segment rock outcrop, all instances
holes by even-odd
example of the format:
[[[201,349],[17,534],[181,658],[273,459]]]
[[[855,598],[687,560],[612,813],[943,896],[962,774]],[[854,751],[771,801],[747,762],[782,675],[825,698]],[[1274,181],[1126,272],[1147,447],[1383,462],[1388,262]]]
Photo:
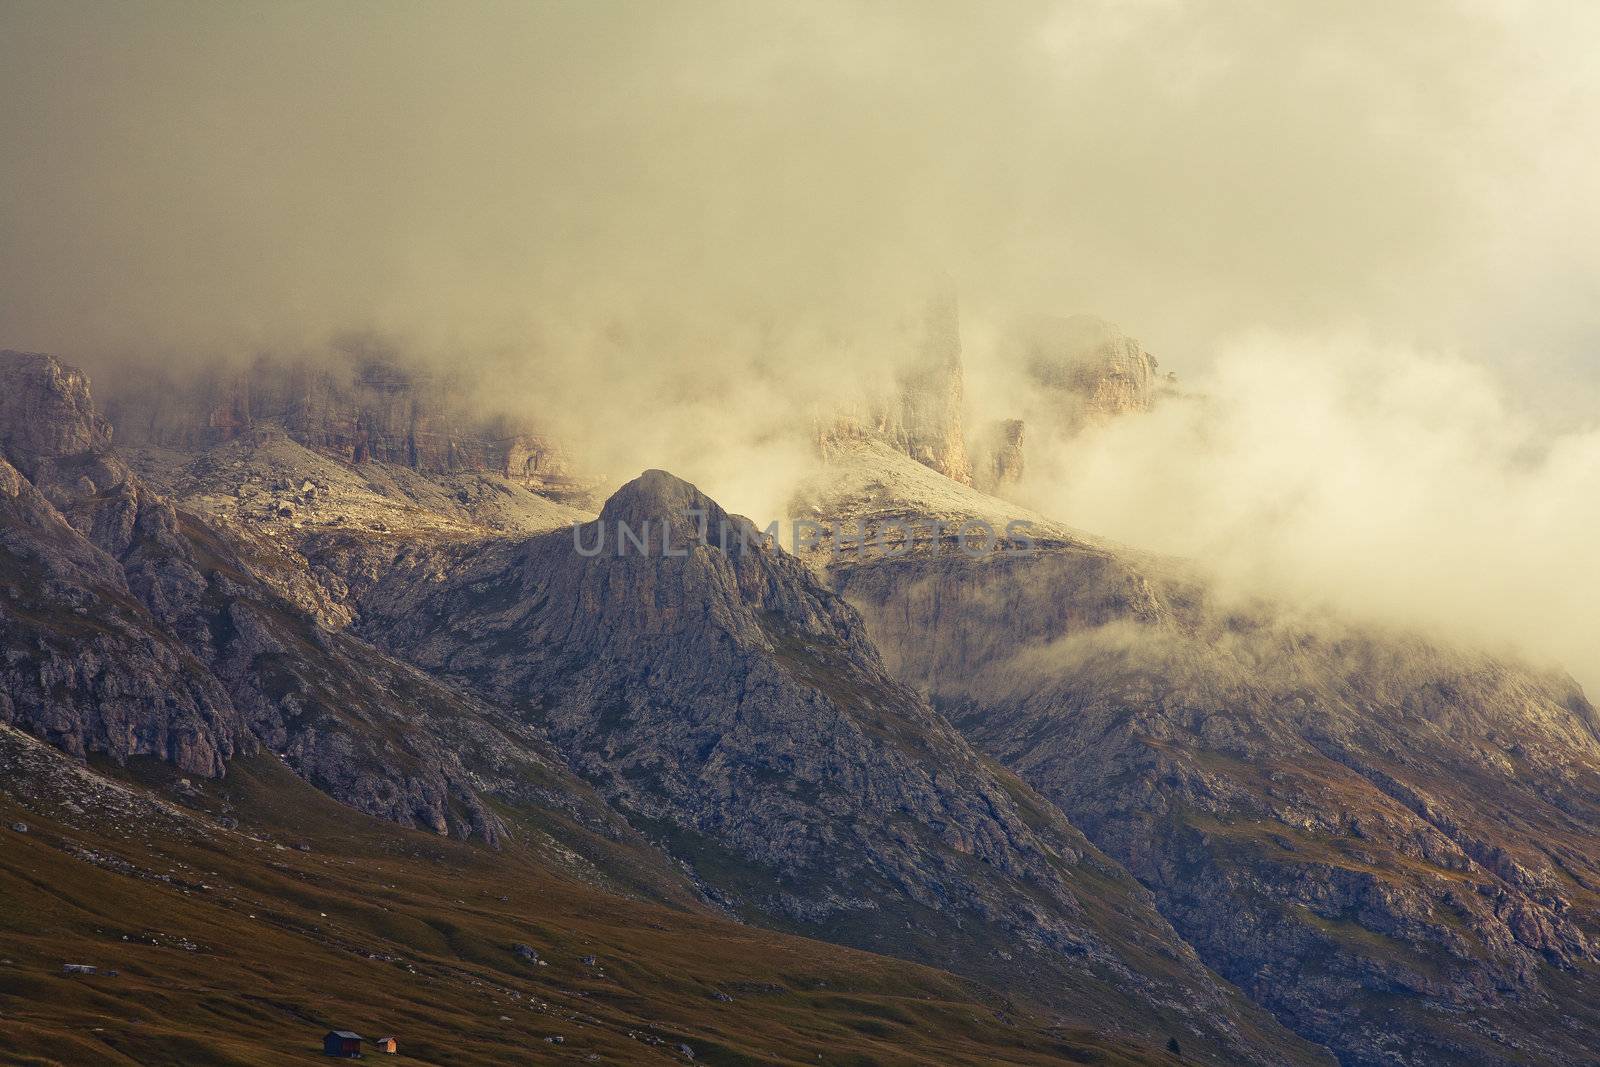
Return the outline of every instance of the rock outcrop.
[[[357,350],[320,363],[262,358],[243,369],[207,370],[178,382],[159,378],[121,386],[108,407],[124,447],[153,446],[195,451],[231,441],[263,429],[279,429],[297,442],[354,464],[375,461],[434,474],[480,471],[498,474],[558,500],[585,501],[593,488],[559,444],[535,428],[504,417],[485,418],[477,414],[470,395],[448,377],[407,366],[390,354]]]
[[[31,478],[38,463],[104,450],[111,444],[111,425],[97,413],[90,397],[88,379],[83,373],[43,354],[0,350],[0,367],[4,367],[4,390],[0,390],[0,449]]]
[[[104,454],[111,432],[92,406],[86,377],[47,356],[0,351],[0,620],[4,620],[0,722],[27,729],[80,758],[99,751],[121,761],[146,754],[170,761],[192,774],[216,777],[249,736],[226,690],[134,595],[115,552],[128,546],[140,524],[137,496],[123,488],[113,460]],[[147,511],[145,527],[158,520]]]
[[[1118,327],[1094,316],[1080,315],[1065,317],[1037,317],[1021,324],[1012,341],[1031,381],[1070,426],[1149,410],[1161,382],[1157,375],[1157,360]]]
[[[908,358],[899,367],[893,389],[882,395],[863,397],[854,410],[829,413],[817,421],[816,444],[824,458],[851,442],[865,439],[882,441],[958,483],[971,484],[973,473],[963,429],[965,382],[958,307],[953,297],[943,297],[930,302],[914,334]]]
[[[625,832],[613,815],[563,768],[540,737],[494,709],[442,686],[350,635],[330,630],[285,590],[315,586],[302,559],[224,535],[151,490],[109,447],[110,432],[93,405],[85,376],[45,355],[0,352],[0,442],[0,620],[4,621],[0,722],[20,727],[81,758],[100,753],[118,762],[151,755],[201,778],[222,776],[231,758],[267,747],[305,779],[347,804],[402,824],[495,842],[503,828],[482,797],[492,789],[501,801],[560,811],[611,838]]]
[[[1004,419],[991,424],[977,453],[979,457],[978,475],[972,484],[987,493],[1001,493],[1021,482],[1025,472],[1025,421],[1020,419]]]
[[[1157,360],[1115,325],[1092,316],[1038,316],[1021,321],[1003,339],[998,357],[1015,367],[1018,387],[1010,398],[1015,410],[995,412],[1009,416],[988,423],[969,445],[964,435],[964,374],[958,312],[953,298],[931,302],[913,358],[902,366],[892,390],[862,399],[851,409],[829,413],[816,422],[816,445],[825,461],[847,454],[861,442],[880,441],[958,483],[1001,495],[1019,484],[1027,467],[1024,436],[1031,436],[1048,472],[1078,432],[1109,420],[1150,410],[1160,397],[1174,388],[1173,375],[1159,376]]]

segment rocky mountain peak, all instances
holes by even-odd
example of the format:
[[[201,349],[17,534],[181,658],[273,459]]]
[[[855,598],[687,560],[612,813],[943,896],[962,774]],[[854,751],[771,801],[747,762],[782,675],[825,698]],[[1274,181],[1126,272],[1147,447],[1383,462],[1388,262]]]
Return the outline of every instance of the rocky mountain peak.
[[[700,544],[737,558],[765,543],[762,533],[745,517],[730,514],[696,486],[665,471],[650,469],[616,490],[604,504],[592,536],[579,535],[578,544],[589,546],[599,545],[611,555],[677,556]],[[664,543],[661,531],[668,532]]]
[[[358,632],[426,672],[441,675],[495,704],[518,709],[561,750],[571,768],[687,870],[708,901],[741,918],[930,962],[973,976],[1027,975],[1058,1004],[1145,995],[1101,984],[1106,974],[1149,973],[1148,960],[1174,984],[1150,996],[1174,1007],[1173,1026],[1205,1028],[1228,1011],[1213,981],[1171,934],[1136,884],[1117,872],[1019,783],[986,763],[920,695],[890,678],[857,613],[795,557],[758,539],[718,546],[717,525],[742,524],[693,485],[664,471],[648,470],[612,494],[595,523],[467,550],[442,569],[420,559],[405,561],[360,598]],[[1264,1062],[1239,1034],[1216,1033],[1237,1062]],[[618,543],[618,524],[649,534],[646,549]],[[1114,930],[1095,917],[1112,913],[1130,917]],[[697,543],[700,517],[712,528],[706,544]],[[662,523],[672,534],[670,553],[660,543]]]
[[[694,485],[664,470],[650,468],[616,490],[604,503],[600,515],[603,521],[636,524],[667,519],[675,521],[694,512],[705,512],[715,522],[717,518],[728,519],[727,513]]]
[[[0,449],[25,474],[31,474],[37,462],[108,448],[111,441],[111,426],[93,407],[87,375],[45,354],[0,350]]]
[[[523,596],[538,590],[583,606],[583,610],[561,624],[568,641],[581,648],[623,640],[637,652],[661,638],[680,639],[686,629],[702,627],[708,641],[742,650],[771,650],[774,626],[812,635],[824,634],[854,659],[873,660],[876,653],[850,629],[853,615],[838,598],[815,584],[803,563],[770,543],[752,521],[728,512],[694,485],[662,470],[647,471],[615,491],[594,522],[534,538],[524,545]]]

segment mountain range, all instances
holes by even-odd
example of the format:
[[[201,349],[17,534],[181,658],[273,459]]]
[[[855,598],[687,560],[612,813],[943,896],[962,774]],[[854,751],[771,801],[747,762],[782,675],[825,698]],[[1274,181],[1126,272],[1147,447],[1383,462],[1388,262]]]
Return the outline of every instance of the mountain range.
[[[453,386],[363,350],[339,373],[274,361],[169,387],[122,388],[101,415],[84,374],[47,355],[0,352],[0,797],[7,841],[0,864],[0,1031],[20,1063],[282,1063],[333,1028],[394,1032],[424,1062],[1560,1064],[1596,1063],[1600,892],[1600,718],[1566,675],[1426,637],[1220,598],[1196,567],[1110,543],[1002,499],[1028,461],[1027,440],[1147,409],[1175,384],[1117,328],[1086,317],[1029,322],[1012,341],[1032,386],[1030,408],[993,427],[964,428],[959,325],[952,302],[935,302],[898,388],[810,428],[822,462],[792,510],[876,533],[911,522],[941,531],[895,550],[825,536],[792,552],[673,473],[649,469],[601,498],[580,454],[533,427],[477,416]],[[1023,518],[1028,542],[965,552],[961,523],[1002,530]]]

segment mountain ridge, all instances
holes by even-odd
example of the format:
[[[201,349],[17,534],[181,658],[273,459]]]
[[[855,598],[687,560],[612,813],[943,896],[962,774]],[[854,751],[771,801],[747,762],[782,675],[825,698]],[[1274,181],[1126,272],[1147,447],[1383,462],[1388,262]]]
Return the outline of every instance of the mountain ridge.
[[[1320,1062],[1316,1050],[1293,1039],[1203,968],[1130,880],[1034,793],[977,754],[919,697],[888,678],[855,613],[789,554],[758,540],[728,551],[691,542],[684,557],[582,557],[568,528],[525,537],[424,530],[419,538],[376,536],[358,526],[245,534],[225,521],[215,528],[151,491],[100,437],[67,434],[62,448],[89,447],[34,465],[56,503],[17,483],[69,550],[125,578],[132,609],[155,635],[183,646],[197,675],[216,687],[234,759],[278,758],[303,780],[352,807],[402,825],[549,857],[595,882],[956,969],[1102,1032],[1182,1036],[1189,1056],[1212,1062]],[[616,493],[597,521],[658,521],[689,533],[689,507],[720,523],[726,513],[688,484],[656,471]],[[283,593],[334,575],[339,551],[368,571],[327,602]],[[144,753],[172,759],[172,746],[121,748],[90,732],[78,750],[132,764]],[[51,393],[88,384],[66,374],[27,409],[93,411]],[[231,789],[220,742],[210,784],[174,783],[186,794]],[[37,617],[11,608],[6,629],[48,639]],[[34,536],[25,546],[35,559],[52,560],[67,549]]]
[[[1219,606],[1195,568],[1098,542],[1046,535],[1031,553],[972,558],[947,546],[899,556],[818,552],[812,561],[862,613],[898,677],[923,691],[976,743],[1039,789],[1155,893],[1161,910],[1209,963],[1305,1036],[1329,1044],[1346,1063],[1581,1063],[1583,1041],[1597,1023],[1580,994],[1596,971],[1597,911],[1591,857],[1600,853],[1600,761],[1595,710],[1570,678],[1396,632],[1329,623],[1313,628],[1269,604]],[[811,505],[869,525],[907,510],[895,491],[917,492],[924,475],[882,452],[870,452],[858,471],[843,459],[834,484],[811,487]],[[1515,1036],[1557,1027],[1564,1039],[1540,1051]],[[975,502],[962,493],[938,496],[952,519]]]
[[[1121,547],[953,480],[890,437],[837,438],[792,511],[876,530],[913,522],[926,532],[903,552],[822,537],[796,557],[688,482],[654,468],[623,484],[593,513],[551,500],[493,470],[433,471],[317,451],[265,420],[197,454],[142,447],[123,459],[80,374],[44,356],[4,353],[0,443],[0,614],[8,641],[0,717],[117,776],[155,757],[191,777],[166,786],[185,799],[229,791],[228,769],[275,761],[326,796],[404,828],[531,858],[595,888],[944,968],[1062,1020],[1145,1043],[1180,1039],[1186,1058],[1219,1063],[1318,1062],[1325,1044],[1346,1064],[1577,1063],[1600,1021],[1583,996],[1600,968],[1600,716],[1569,677],[1419,637],[1215,598],[1198,566]],[[960,547],[955,531],[969,519],[1008,532],[986,555]],[[1525,1035],[1561,1026],[1538,1048]]]
[[[1138,969],[1117,962],[1118,952],[1158,950],[1181,975],[1193,966],[1131,886],[1038,798],[973,755],[950,727],[915,696],[887,678],[852,609],[816,584],[804,563],[755,537],[697,540],[701,521],[755,532],[680,479],[652,470],[619,489],[590,526],[486,546],[453,561],[447,581],[429,569],[379,582],[360,603],[361,626],[397,653],[536,717],[581,774],[640,826],[655,827],[674,854],[687,855],[712,898],[745,917],[854,944],[989,976],[1042,966],[1065,982],[1073,957],[1086,956],[1090,976],[1102,965],[1139,989]],[[1111,934],[1074,896],[1089,885],[1111,888],[1127,930]],[[669,554],[653,534],[649,556],[627,543],[603,543],[606,525],[621,522],[639,531],[669,529],[683,554]],[[978,922],[1031,954],[981,952],[962,923]],[[885,937],[903,913],[914,934],[899,945]],[[856,813],[868,810],[890,826],[866,830]],[[1089,882],[1067,872],[1084,863],[1101,868]],[[601,543],[607,550],[588,557],[578,548]],[[1182,982],[1206,989],[1196,971]],[[1019,898],[1008,882],[1030,887]],[[1233,1059],[1256,1054],[1239,1045]],[[1149,931],[1124,940],[1141,923]]]

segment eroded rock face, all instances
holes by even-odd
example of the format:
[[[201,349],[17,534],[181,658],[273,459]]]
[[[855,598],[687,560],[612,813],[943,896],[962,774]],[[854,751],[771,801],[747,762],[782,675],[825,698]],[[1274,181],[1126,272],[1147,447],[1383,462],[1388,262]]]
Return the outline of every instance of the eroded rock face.
[[[280,429],[297,442],[352,463],[376,461],[430,473],[485,471],[516,479],[519,483],[558,499],[587,500],[593,485],[578,473],[570,456],[554,441],[534,428],[505,418],[483,418],[475,412],[471,397],[444,377],[405,367],[385,354],[357,353],[324,365],[261,358],[246,369],[212,369],[178,381],[157,380],[122,385],[109,408],[126,447],[151,445],[195,451],[231,441],[261,429]]]
[[[1068,424],[1096,421],[1150,409],[1159,384],[1156,360],[1117,326],[1093,316],[1079,315],[1067,317],[1039,317],[1021,325],[1014,340],[1031,381],[1047,395]]]
[[[816,435],[818,450],[824,457],[850,442],[867,439],[884,441],[924,465],[960,483],[969,485],[974,477],[963,429],[965,382],[958,309],[954,298],[939,298],[929,304],[912,341],[911,356],[899,370],[894,388],[883,395],[864,397],[854,410],[831,413],[818,424]]]
[[[0,458],[0,694],[0,722],[26,729],[80,758],[99,751],[120,761],[146,755],[168,760],[193,775],[220,775],[226,762],[249,738],[227,692],[132,594],[119,563],[80,534],[13,465]]]
[[[83,375],[45,356],[0,354],[0,396],[10,397],[0,431],[0,620],[4,620],[0,722],[18,726],[81,758],[98,752],[118,761],[152,755],[204,778],[224,775],[228,759],[266,745],[298,773],[343,802],[402,824],[496,841],[501,825],[479,796],[484,787],[565,810],[584,808],[580,783],[562,798],[524,783],[563,775],[541,740],[484,705],[449,691],[351,636],[332,633],[281,590],[310,582],[289,555],[253,553],[149,489],[108,447],[110,434],[93,407]],[[588,802],[588,821],[602,825],[598,802]],[[262,575],[280,569],[292,572],[281,581]]]
[[[854,611],[815,581],[805,567],[686,483],[655,470],[619,489],[592,524],[511,544],[483,546],[442,569],[420,558],[413,574],[378,584],[361,601],[364,631],[427,670],[455,679],[541,723],[572,765],[640,828],[690,866],[712,900],[747,918],[980,975],[1035,975],[1048,1000],[1071,1012],[1107,996],[1137,1015],[1158,999],[1238,1062],[1291,1062],[1310,1054],[1291,1046],[1268,1052],[1245,1034],[1228,996],[1201,974],[1132,885],[1021,784],[990,767],[919,697],[887,676]],[[619,523],[648,545],[618,539]],[[1095,916],[1119,914],[1114,927]]]
[[[835,561],[833,583],[860,612],[898,678],[926,692],[968,737],[1016,771],[1155,892],[1162,911],[1205,960],[1297,1031],[1333,1047],[1344,1063],[1581,1063],[1600,1034],[1600,1020],[1579,976],[1594,973],[1600,912],[1600,718],[1569,678],[1391,633],[1294,623],[1265,605],[1250,611],[1214,605],[1204,584],[1170,563],[1086,542],[1043,540],[1033,555],[971,559],[957,552]]]
[[[94,409],[86,376],[45,355],[0,351],[0,577],[4,590],[0,616],[4,621],[0,721],[32,731],[80,758],[99,751],[121,761],[146,754],[170,761],[191,774],[215,777],[249,738],[226,691],[136,598],[118,557],[142,530],[157,527],[164,517],[129,482],[128,471],[109,453],[110,428]]]
[[[65,366],[47,355],[6,350],[0,352],[0,366],[3,370],[5,390],[0,390],[0,449],[27,475],[32,476],[37,462],[102,450],[110,446],[111,426],[96,412],[90,397],[88,379],[82,372]]]

